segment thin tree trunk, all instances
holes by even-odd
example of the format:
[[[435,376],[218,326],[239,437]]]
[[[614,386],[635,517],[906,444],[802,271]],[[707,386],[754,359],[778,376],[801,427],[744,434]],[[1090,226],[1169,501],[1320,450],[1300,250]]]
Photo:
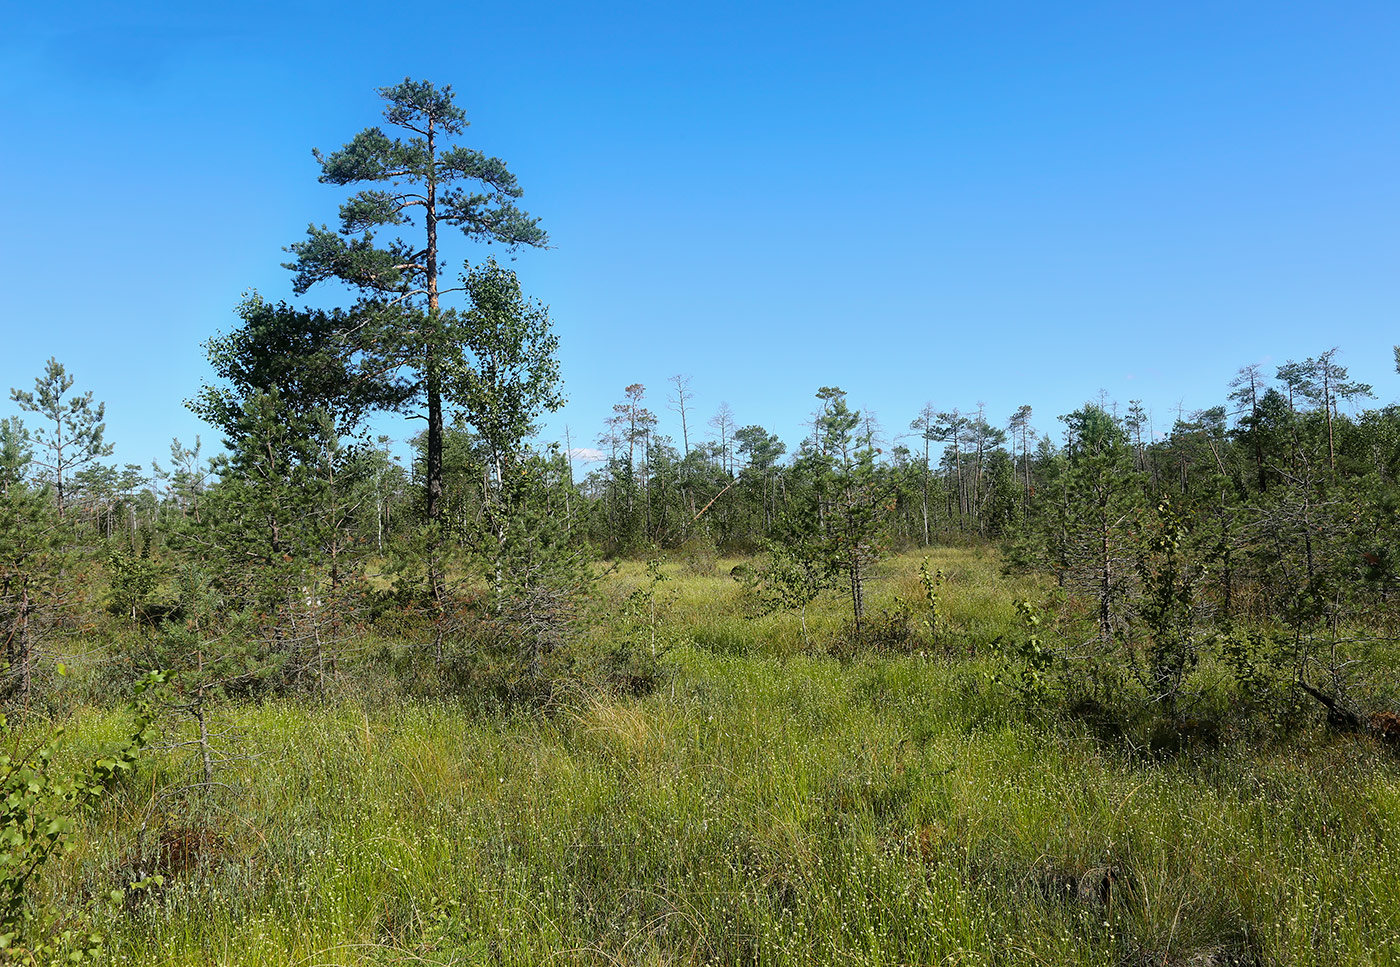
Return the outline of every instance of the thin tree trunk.
[[[921,482],[921,497],[923,540],[923,546],[928,547],[930,543],[929,512],[928,505],[928,487],[930,472],[930,448],[926,430],[925,437],[925,457]]]
[[[1109,530],[1106,512],[1101,518],[1101,577],[1099,619],[1102,640],[1105,645],[1111,644],[1111,607],[1112,567]]]
[[[213,782],[213,775],[212,758],[209,734],[203,701],[203,687],[198,690],[193,712],[198,728],[202,768],[205,785],[210,787]]]
[[[28,709],[32,684],[31,671],[32,640],[30,625],[30,616],[32,605],[27,585],[21,591],[21,602],[18,634],[19,640],[19,657],[21,677],[21,686],[25,709]]]
[[[439,311],[435,158],[435,132],[430,118],[426,135],[428,153],[427,196],[424,211],[426,233],[425,270],[429,309],[425,339],[426,394],[428,407],[427,476],[427,517],[435,523],[441,516],[441,499],[443,490],[442,469],[443,423],[440,364],[437,357],[436,332]]]
[[[1329,470],[1335,471],[1335,457],[1333,423],[1333,406],[1332,395],[1330,391],[1330,363],[1324,363],[1323,367],[1324,389],[1324,408],[1326,416],[1328,436],[1329,458]]]

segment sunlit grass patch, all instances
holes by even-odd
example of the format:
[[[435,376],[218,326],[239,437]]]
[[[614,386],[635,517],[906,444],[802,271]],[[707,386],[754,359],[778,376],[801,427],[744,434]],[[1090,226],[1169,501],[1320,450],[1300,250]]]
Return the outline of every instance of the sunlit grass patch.
[[[1384,964],[1400,946],[1400,782],[1393,754],[1380,742],[1307,731],[1265,748],[1232,740],[1174,755],[1152,755],[1068,720],[1033,720],[991,679],[997,655],[984,644],[1015,626],[1010,599],[1038,588],[1002,577],[993,557],[959,549],[931,552],[954,646],[939,648],[917,627],[915,647],[833,657],[824,643],[849,630],[845,601],[832,594],[809,613],[809,641],[794,614],[755,615],[721,561],[712,575],[666,563],[657,614],[611,619],[592,630],[586,645],[603,651],[656,638],[664,677],[645,694],[582,688],[549,708],[488,711],[474,702],[347,690],[323,704],[283,700],[223,706],[217,717],[236,745],[212,789],[184,788],[197,773],[185,752],[155,755],[91,818],[84,846],[48,871],[40,896],[59,907],[119,884],[136,859],[164,863],[165,885],[138,899],[101,908],[112,961],[129,964],[995,964]],[[870,587],[873,607],[918,598],[921,554],[884,561]],[[121,733],[122,714],[84,708],[70,722],[73,756]],[[626,565],[610,579],[623,599],[650,580],[645,565]]]

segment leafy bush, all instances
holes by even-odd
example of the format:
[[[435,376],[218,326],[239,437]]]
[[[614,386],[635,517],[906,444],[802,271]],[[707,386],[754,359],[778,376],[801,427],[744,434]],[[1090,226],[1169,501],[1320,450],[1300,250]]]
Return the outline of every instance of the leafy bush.
[[[64,730],[60,727],[43,740],[27,745],[23,730],[18,730],[0,713],[0,739],[6,750],[0,753],[0,947],[7,962],[26,964],[85,961],[95,957],[101,945],[102,936],[68,927],[60,929],[52,915],[35,910],[29,901],[29,887],[50,859],[75,848],[76,817],[95,802],[129,772],[151,737],[154,715],[144,692],[165,680],[164,673],[150,673],[136,685],[137,712],[128,737],[114,749],[67,776],[59,775],[53,766]]]

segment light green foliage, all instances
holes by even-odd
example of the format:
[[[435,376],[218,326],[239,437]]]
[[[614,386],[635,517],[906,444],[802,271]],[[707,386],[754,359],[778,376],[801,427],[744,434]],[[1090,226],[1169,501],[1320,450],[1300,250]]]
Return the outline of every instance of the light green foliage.
[[[1029,600],[1017,599],[1014,604],[1023,625],[1023,633],[1003,641],[1002,653],[1005,665],[993,674],[993,681],[1010,687],[1022,703],[1037,712],[1044,710],[1059,684],[1055,675],[1057,662],[1054,652],[1042,635],[1041,616],[1036,608]]]
[[[1198,604],[1195,589],[1197,570],[1184,554],[1185,524],[1168,499],[1162,498],[1156,510],[1157,521],[1147,554],[1143,556],[1140,566],[1145,594],[1138,611],[1148,639],[1145,651],[1146,662],[1141,674],[1150,699],[1162,705],[1169,713],[1175,709],[1177,701],[1199,659],[1196,624]]]
[[[822,592],[833,587],[836,579],[831,561],[818,542],[811,538],[794,535],[785,540],[768,542],[766,559],[762,564],[747,568],[740,576],[754,589],[766,609],[795,611],[799,614],[804,641],[810,641],[807,624],[807,609]]]
[[[112,609],[136,622],[156,591],[161,575],[161,567],[150,557],[150,540],[148,534],[139,553],[117,547],[109,549],[106,560]]]
[[[200,501],[209,482],[210,470],[200,459],[202,444],[197,435],[193,447],[184,446],[177,438],[173,439],[170,447],[171,465],[169,470],[165,469],[156,461],[151,462],[154,480],[163,484],[166,492],[165,509],[169,517],[177,517],[182,521],[201,522]]]
[[[645,646],[653,658],[658,657],[667,648],[659,639],[669,602],[667,593],[664,589],[670,580],[669,576],[662,568],[662,561],[658,558],[653,558],[646,563],[646,575],[644,581],[629,594],[624,613],[641,631]]]
[[[463,280],[469,307],[462,315],[448,315],[444,323],[453,355],[446,363],[449,402],[462,410],[465,419],[485,443],[494,462],[506,463],[513,459],[543,413],[557,411],[563,404],[557,355],[559,343],[545,307],[524,297],[517,275],[491,259],[470,269]]]
[[[1006,660],[991,641],[1036,642],[1042,657],[1059,644],[1061,616],[1023,602],[1043,591],[1034,580],[998,578],[998,562],[983,550],[941,549],[879,561],[868,581],[872,614],[936,588],[947,648],[831,658],[828,641],[851,633],[844,602],[813,601],[807,647],[795,613],[746,618],[746,592],[719,567],[701,575],[669,561],[623,562],[601,584],[616,607],[593,617],[586,641],[605,651],[625,638],[645,652],[654,626],[664,687],[568,690],[545,712],[486,712],[464,702],[408,699],[387,666],[358,693],[319,706],[280,698],[225,707],[220,725],[244,735],[243,755],[220,768],[220,810],[193,853],[156,852],[148,864],[167,878],[119,907],[94,907],[81,932],[102,934],[112,964],[539,964],[568,951],[578,964],[890,964],[1287,963],[1307,967],[1372,960],[1400,937],[1400,795],[1389,750],[1369,739],[1332,740],[1303,719],[1285,746],[1226,737],[1179,756],[1151,755],[1072,717],[1029,721],[1015,692],[986,685]],[[75,923],[84,893],[121,883],[138,839],[128,816],[184,775],[189,749],[159,760],[149,778],[99,815],[68,861],[48,863],[33,894],[53,916]],[[111,732],[104,712],[81,712],[69,733]]]
[[[923,601],[927,611],[923,623],[931,641],[935,646],[939,645],[947,629],[948,619],[942,606],[941,591],[946,575],[941,567],[931,573],[928,559],[924,558],[920,565],[919,575]]]
[[[150,897],[98,920],[114,964],[229,964],[327,963],[538,964],[569,950],[575,963],[905,964],[1286,963],[1308,967],[1365,961],[1395,942],[1400,915],[1400,794],[1387,753],[1364,742],[1331,743],[1309,730],[1283,750],[1232,743],[1157,762],[1070,724],[1032,726],[986,679],[997,655],[961,662],[886,655],[845,660],[784,650],[801,639],[794,614],[745,620],[741,589],[725,575],[687,575],[679,565],[627,563],[608,584],[618,595],[652,581],[671,600],[658,629],[677,642],[664,658],[669,684],[644,695],[577,694],[553,714],[479,715],[454,702],[406,702],[385,687],[370,704],[267,703],[230,709],[231,724],[247,736],[247,756],[227,769],[239,805],[220,842]],[[978,613],[995,610],[1001,634],[1034,634],[1007,599],[1033,587],[997,585],[995,562],[975,552],[937,550],[929,561],[948,576],[941,592],[951,635],[963,636]],[[75,892],[100,855],[121,856],[133,834],[113,817],[85,854],[90,864],[57,870],[56,897]],[[872,609],[919,585],[919,557],[884,562],[870,580]],[[843,605],[821,601],[814,634],[843,633]],[[704,640],[741,639],[721,651],[683,642]]]
[[[136,683],[137,713],[126,739],[104,755],[65,775],[55,763],[64,733],[62,726],[36,742],[0,714],[0,829],[0,959],[6,963],[43,964],[54,962],[83,962],[94,958],[102,946],[102,936],[59,924],[50,911],[33,907],[30,887],[50,861],[77,848],[76,827],[81,814],[131,771],[142,749],[151,739],[154,717],[145,691],[164,681],[163,673],[151,673]]]
[[[515,585],[526,583],[526,575],[541,574],[549,560],[577,556],[562,549],[559,533],[545,534],[539,504],[548,501],[552,488],[539,484],[549,476],[550,462],[524,454],[524,442],[544,413],[555,411],[564,403],[559,387],[558,343],[545,308],[524,298],[516,275],[491,260],[470,270],[464,281],[471,308],[460,317],[449,313],[443,324],[450,348],[445,353],[446,397],[475,432],[487,470],[482,502],[484,526],[491,538],[485,556],[495,595],[505,595],[508,572],[515,575]]]

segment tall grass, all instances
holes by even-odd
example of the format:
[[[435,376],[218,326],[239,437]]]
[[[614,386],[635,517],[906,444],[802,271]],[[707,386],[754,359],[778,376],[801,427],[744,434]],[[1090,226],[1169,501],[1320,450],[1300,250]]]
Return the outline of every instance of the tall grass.
[[[1029,722],[990,681],[990,642],[1014,624],[1013,593],[984,554],[962,550],[938,552],[953,648],[934,648],[916,632],[902,646],[841,659],[830,654],[846,626],[840,598],[818,603],[804,639],[795,615],[757,615],[724,561],[709,574],[671,565],[656,589],[658,626],[641,629],[639,617],[595,629],[600,646],[656,630],[666,679],[643,697],[582,692],[552,713],[482,713],[455,702],[350,693],[324,707],[285,701],[226,708],[222,724],[239,737],[217,788],[177,790],[189,775],[177,752],[153,759],[94,819],[83,845],[45,878],[45,901],[63,909],[142,872],[163,871],[165,884],[100,910],[112,961],[125,964],[1073,964],[1382,964],[1400,960],[1400,770],[1395,755],[1371,741],[1306,731],[1271,749],[1228,744],[1166,759],[1145,757],[1070,726]],[[875,609],[917,597],[917,556],[886,562],[876,580]],[[121,727],[117,715],[87,708],[70,725],[76,746],[92,746]],[[643,569],[626,567],[608,579],[620,600],[645,584]]]

